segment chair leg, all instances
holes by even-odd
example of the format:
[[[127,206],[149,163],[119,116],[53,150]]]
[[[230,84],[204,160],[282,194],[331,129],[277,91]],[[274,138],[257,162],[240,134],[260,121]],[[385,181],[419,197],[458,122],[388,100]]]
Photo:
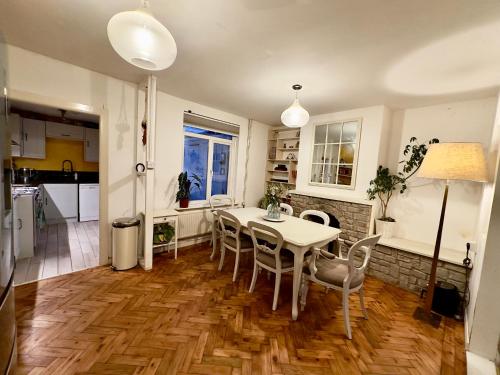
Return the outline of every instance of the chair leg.
[[[257,264],[258,263],[254,262],[254,266],[253,275],[251,283],[249,290],[250,294],[251,293],[253,292],[255,287],[258,274],[258,273],[260,269]]]
[[[271,272],[269,271],[267,271],[267,280],[269,281],[271,278]]]
[[[306,303],[309,286],[309,281],[303,274],[301,282],[300,299],[301,311],[305,311],[304,310]]]
[[[218,269],[220,272],[222,269],[222,267],[224,262],[225,252],[225,248],[223,247],[221,247],[221,256]]]
[[[238,251],[235,256],[235,263],[234,267],[233,280],[231,281],[235,282],[236,280],[237,275],[239,267],[239,264],[240,252]]]
[[[210,256],[210,260],[213,260],[215,255],[217,243],[216,236],[216,232],[214,229],[212,232],[211,246],[212,244],[212,252]]]
[[[345,332],[348,338],[352,339],[351,329],[349,317],[349,291],[344,289],[343,294],[343,310],[344,324]]]
[[[275,285],[273,303],[272,310],[275,311],[277,307],[278,299],[279,295],[281,278],[281,274],[280,272],[276,272],[275,275]]]
[[[361,287],[359,291],[359,295],[361,308],[362,311],[365,319],[368,319],[368,316],[364,301],[364,287]]]

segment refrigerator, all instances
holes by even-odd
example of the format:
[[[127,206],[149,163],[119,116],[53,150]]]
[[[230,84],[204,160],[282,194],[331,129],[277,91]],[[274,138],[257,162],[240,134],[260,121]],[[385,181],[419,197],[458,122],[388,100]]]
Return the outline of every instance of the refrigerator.
[[[14,263],[13,234],[13,205],[11,184],[12,176],[11,143],[10,132],[8,128],[7,71],[6,46],[0,33],[0,163],[0,217],[0,374],[10,374],[14,372],[16,360],[16,335],[15,306],[13,282]]]

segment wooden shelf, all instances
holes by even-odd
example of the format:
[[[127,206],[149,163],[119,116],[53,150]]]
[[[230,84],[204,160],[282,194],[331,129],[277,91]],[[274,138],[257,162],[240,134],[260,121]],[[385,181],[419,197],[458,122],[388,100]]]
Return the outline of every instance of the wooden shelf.
[[[300,149],[298,148],[277,148],[277,150],[284,151],[297,151]]]
[[[281,170],[269,170],[266,172],[273,173],[284,173],[288,174],[289,173],[288,169],[287,171]]]
[[[281,163],[292,162],[298,162],[298,160],[294,159],[294,160],[278,159],[267,159],[268,162],[277,162]]]
[[[285,190],[294,189],[296,184],[296,178],[292,176],[296,173],[293,163],[298,163],[298,159],[285,159],[289,152],[296,156],[300,146],[300,129],[292,129],[284,127],[271,129],[268,134],[268,156],[273,156],[274,158],[268,158],[266,168],[266,183],[273,183],[285,185]],[[287,164],[287,171],[274,169],[276,164]],[[288,179],[280,180],[281,176]],[[292,147],[282,147],[284,146],[294,146]]]

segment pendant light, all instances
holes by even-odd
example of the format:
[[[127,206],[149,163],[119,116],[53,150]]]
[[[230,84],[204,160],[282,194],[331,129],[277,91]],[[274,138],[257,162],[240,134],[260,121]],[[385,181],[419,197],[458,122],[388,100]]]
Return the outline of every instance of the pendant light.
[[[309,114],[300,104],[298,98],[298,92],[303,86],[296,84],[292,86],[296,93],[296,97],[291,106],[282,112],[281,117],[281,121],[285,126],[293,128],[299,128],[307,124],[309,120]]]
[[[149,7],[149,1],[143,0],[141,8],[133,11],[125,11],[114,15],[108,22],[107,31],[108,37],[114,50],[125,60],[133,65],[146,70],[156,71],[165,69],[172,65],[176,58],[177,53],[177,49],[175,41],[168,29],[155,18],[152,14]]]

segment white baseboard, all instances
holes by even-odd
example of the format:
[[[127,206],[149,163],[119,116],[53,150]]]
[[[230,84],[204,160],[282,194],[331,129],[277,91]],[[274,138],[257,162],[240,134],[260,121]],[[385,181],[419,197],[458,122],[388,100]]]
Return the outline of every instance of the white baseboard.
[[[468,351],[466,351],[467,373],[469,375],[497,375],[496,367],[494,362]]]

